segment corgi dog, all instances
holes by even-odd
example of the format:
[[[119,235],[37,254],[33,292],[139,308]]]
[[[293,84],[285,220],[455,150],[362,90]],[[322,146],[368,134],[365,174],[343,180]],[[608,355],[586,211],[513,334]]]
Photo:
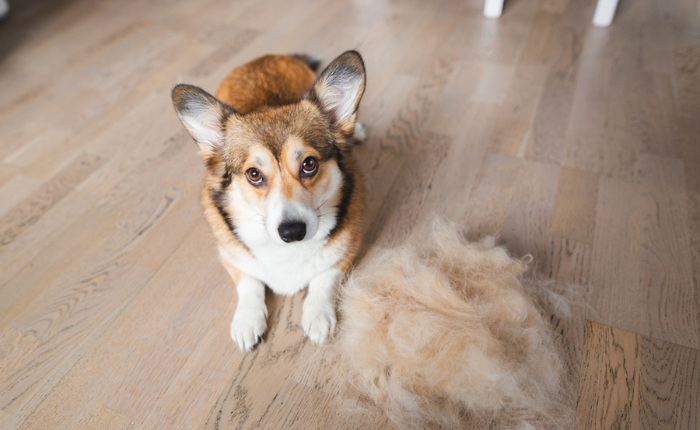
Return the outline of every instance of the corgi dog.
[[[319,63],[308,56],[266,56],[234,69],[221,84],[215,97],[195,86],[177,85],[172,92],[172,100],[178,117],[198,145],[207,168],[201,199],[205,216],[217,240],[220,258],[237,288],[238,302],[231,326],[231,336],[244,353],[262,341],[266,328],[265,285],[278,294],[293,295],[308,286],[301,323],[305,335],[315,344],[322,344],[335,328],[334,292],[349,269],[360,245],[360,219],[363,209],[363,183],[352,155],[355,140],[364,140],[362,124],[356,123],[358,108],[365,89],[366,74],[362,58],[356,51],[348,51],[339,56],[317,77],[312,69]]]

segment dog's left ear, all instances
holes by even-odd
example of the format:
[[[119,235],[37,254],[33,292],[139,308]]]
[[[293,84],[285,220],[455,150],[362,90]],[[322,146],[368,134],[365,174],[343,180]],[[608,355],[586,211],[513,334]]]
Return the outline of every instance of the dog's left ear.
[[[316,102],[329,117],[330,121],[344,134],[349,137],[353,135],[357,114],[357,110],[365,89],[366,74],[362,58],[357,51],[347,51],[335,59],[321,74],[305,96],[306,99]]]

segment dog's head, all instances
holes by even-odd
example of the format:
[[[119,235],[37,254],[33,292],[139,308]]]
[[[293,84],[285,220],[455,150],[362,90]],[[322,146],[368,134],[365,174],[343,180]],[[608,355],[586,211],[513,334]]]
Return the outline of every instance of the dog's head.
[[[176,85],[172,95],[175,109],[181,121],[198,144],[215,186],[211,191],[222,215],[232,214],[228,224],[247,244],[275,242],[279,244],[325,238],[333,231],[346,209],[353,180],[346,168],[348,151],[355,126],[357,111],[365,86],[365,69],[360,55],[352,50],[336,58],[322,73],[298,103],[267,108],[242,115],[199,88],[187,85]]]

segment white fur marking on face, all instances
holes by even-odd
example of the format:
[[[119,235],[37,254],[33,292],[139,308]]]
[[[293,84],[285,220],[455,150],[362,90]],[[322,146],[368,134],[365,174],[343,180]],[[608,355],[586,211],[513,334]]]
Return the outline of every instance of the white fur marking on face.
[[[336,225],[337,206],[341,198],[341,190],[343,179],[342,173],[335,162],[328,162],[324,164],[324,169],[330,170],[331,179],[328,187],[317,195],[315,199],[315,205],[319,220],[318,237],[327,237]]]
[[[306,226],[306,236],[302,241],[310,240],[315,236],[318,230],[319,221],[316,212],[308,205],[300,201],[285,199],[278,189],[272,189],[269,195],[266,226],[270,236],[275,242],[288,245],[280,238],[278,230],[279,226],[283,223],[292,222],[303,222]]]

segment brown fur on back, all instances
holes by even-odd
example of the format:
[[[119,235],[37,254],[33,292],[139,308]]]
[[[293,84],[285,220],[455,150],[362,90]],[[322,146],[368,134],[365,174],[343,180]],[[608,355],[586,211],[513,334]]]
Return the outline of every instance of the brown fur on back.
[[[236,68],[223,80],[216,94],[216,98],[234,108],[238,113],[245,114],[269,106],[276,106],[299,102],[303,93],[314,83],[316,76],[307,64],[295,58],[279,55],[268,55]]]

